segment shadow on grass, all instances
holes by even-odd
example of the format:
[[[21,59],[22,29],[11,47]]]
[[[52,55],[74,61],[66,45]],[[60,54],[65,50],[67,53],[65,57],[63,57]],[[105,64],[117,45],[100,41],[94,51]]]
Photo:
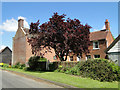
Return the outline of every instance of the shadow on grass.
[[[30,72],[43,73],[50,72],[54,72],[56,70],[50,70],[52,71],[48,70],[43,70],[39,71],[35,70],[23,70],[27,72],[27,71]]]

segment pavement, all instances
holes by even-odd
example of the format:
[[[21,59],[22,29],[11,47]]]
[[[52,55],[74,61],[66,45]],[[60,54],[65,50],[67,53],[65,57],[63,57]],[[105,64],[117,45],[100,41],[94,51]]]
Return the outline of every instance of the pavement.
[[[36,80],[24,77],[21,76],[10,72],[4,70],[0,70],[0,73],[3,73],[1,74],[0,75],[0,82],[2,81],[2,85],[0,83],[0,85],[1,86],[3,87],[1,88],[63,88],[63,87],[50,83],[47,82],[42,80],[38,81],[36,81]]]

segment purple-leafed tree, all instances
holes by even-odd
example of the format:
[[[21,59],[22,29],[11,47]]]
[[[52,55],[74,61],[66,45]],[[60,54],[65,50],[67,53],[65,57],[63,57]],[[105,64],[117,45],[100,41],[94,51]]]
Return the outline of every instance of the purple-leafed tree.
[[[85,54],[89,52],[88,47],[90,45],[89,34],[90,34],[89,29],[91,28],[90,26],[86,24],[87,25],[82,25],[80,21],[78,19],[74,19],[74,20],[68,18],[65,22],[65,16],[67,15],[58,15],[58,13],[54,13],[54,15],[50,18],[48,22],[41,24],[43,25],[38,25],[40,24],[39,21],[35,23],[31,23],[29,33],[30,36],[28,40],[29,43],[32,47],[32,52],[35,54],[42,56],[46,53],[51,51],[51,48],[53,48],[57,57],[62,61],[66,61],[70,50],[75,54],[78,55],[82,56],[82,53],[86,53]]]

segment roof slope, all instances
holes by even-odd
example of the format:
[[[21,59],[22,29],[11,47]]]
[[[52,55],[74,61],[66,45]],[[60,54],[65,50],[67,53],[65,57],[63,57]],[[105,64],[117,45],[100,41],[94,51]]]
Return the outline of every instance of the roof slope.
[[[104,30],[106,29],[98,31],[92,32],[90,32],[90,41],[99,40],[106,39],[106,38],[108,31],[109,30]]]
[[[103,30],[92,32],[90,32],[90,41],[99,40],[106,39],[108,31],[108,30],[105,29]],[[24,30],[26,34],[29,34],[29,29],[27,28],[22,29]]]
[[[105,51],[106,52],[110,50],[120,39],[120,33],[119,35],[110,45]]]
[[[8,48],[12,53],[11,49],[7,46],[6,47],[0,50],[0,54],[1,53],[6,49]]]

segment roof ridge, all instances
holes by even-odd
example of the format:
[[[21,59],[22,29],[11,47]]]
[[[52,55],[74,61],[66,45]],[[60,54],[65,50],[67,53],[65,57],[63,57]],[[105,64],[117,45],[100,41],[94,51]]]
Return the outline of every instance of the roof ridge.
[[[94,33],[102,31],[101,32],[105,31],[104,30],[107,31],[109,30],[104,29],[103,30],[103,31],[102,30],[90,32],[90,33]]]
[[[11,50],[7,45],[6,47],[0,50],[0,54],[1,53],[7,48],[11,51]]]

